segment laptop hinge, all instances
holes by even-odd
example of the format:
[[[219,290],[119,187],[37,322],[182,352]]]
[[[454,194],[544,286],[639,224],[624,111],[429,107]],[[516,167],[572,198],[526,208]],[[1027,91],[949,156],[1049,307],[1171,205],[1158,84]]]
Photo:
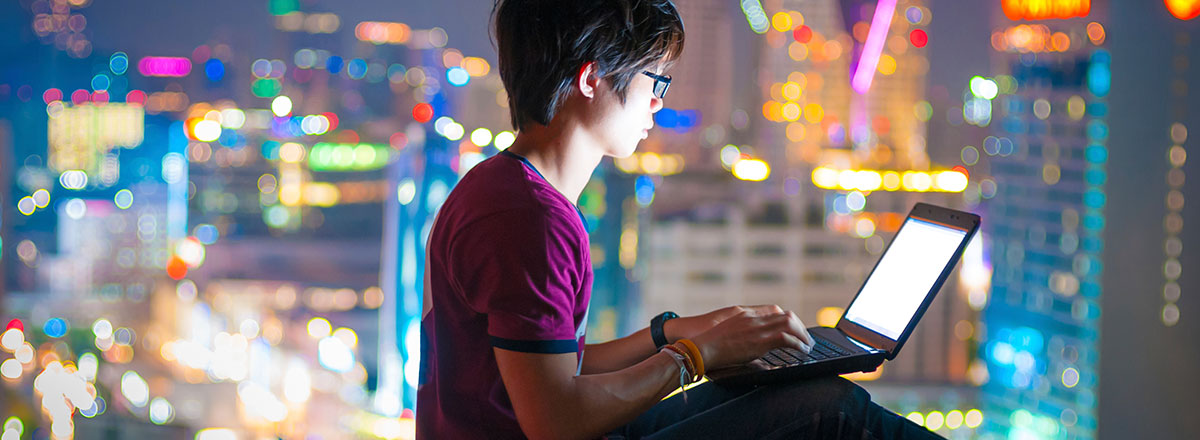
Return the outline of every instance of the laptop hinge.
[[[845,335],[846,339],[857,345],[865,351],[873,353],[876,352],[882,352],[883,350],[876,348],[859,341],[853,337],[849,335]]]

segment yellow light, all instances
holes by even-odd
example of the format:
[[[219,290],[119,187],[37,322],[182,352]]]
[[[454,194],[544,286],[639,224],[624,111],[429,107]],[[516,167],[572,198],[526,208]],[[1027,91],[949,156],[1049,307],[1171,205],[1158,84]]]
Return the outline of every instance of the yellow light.
[[[981,425],[983,420],[983,416],[981,411],[977,409],[972,409],[967,411],[964,417],[964,420],[967,427],[972,429],[976,428]]]
[[[304,184],[302,192],[303,203],[311,206],[328,207],[336,205],[340,198],[340,190],[336,185],[326,182],[312,182]]]
[[[781,112],[784,119],[790,122],[795,122],[800,118],[801,110],[798,104],[794,102],[788,102],[782,106]]]
[[[944,422],[944,416],[941,412],[937,411],[932,411],[926,416],[925,421],[925,427],[932,431],[936,431],[942,427]]]
[[[855,224],[855,232],[858,237],[863,238],[867,238],[873,235],[876,229],[874,221],[869,218],[864,217],[857,220]]]
[[[281,145],[278,153],[281,161],[288,163],[298,163],[303,160],[305,153],[305,149],[303,145],[293,142],[289,142]]]
[[[867,372],[859,372],[846,374],[842,374],[841,377],[845,378],[852,381],[859,382],[873,381],[880,378],[884,369],[885,368],[881,365],[873,371]]]
[[[787,124],[785,131],[786,136],[790,142],[800,142],[804,140],[806,132],[803,124],[798,122],[794,122]]]
[[[906,191],[924,192],[929,190],[933,184],[933,180],[928,173],[916,171],[904,172],[902,178],[903,185]]]
[[[763,110],[764,117],[768,120],[778,122],[783,119],[782,112],[782,105],[776,101],[768,101],[764,103]]]
[[[811,123],[816,123],[820,122],[823,118],[823,110],[822,106],[816,103],[810,103],[806,105],[803,112],[806,120]]]
[[[629,174],[637,173],[639,169],[639,159],[636,154],[627,157],[617,158],[613,159],[615,164],[622,172]]]
[[[1200,15],[1200,0],[1165,0],[1164,2],[1170,14],[1181,20],[1189,20],[1199,15]]]
[[[332,328],[330,323],[327,319],[320,317],[313,317],[307,324],[307,331],[311,338],[318,339],[324,338],[330,336]]]
[[[901,181],[900,174],[894,171],[889,171],[882,174],[882,183],[885,190],[891,191],[895,191],[901,188]]]
[[[656,174],[660,173],[662,165],[662,161],[659,155],[653,152],[648,152],[641,155],[640,162],[642,172],[648,174]]]
[[[515,134],[510,131],[501,131],[494,136],[493,142],[496,148],[500,150],[505,150],[515,142]]]
[[[791,58],[796,61],[802,61],[806,60],[809,54],[809,50],[807,45],[803,43],[797,42],[791,42],[788,47],[788,53]]]
[[[1078,95],[1074,95],[1068,99],[1067,107],[1070,118],[1077,121],[1083,117],[1086,107],[1084,99]]]
[[[857,172],[853,170],[841,170],[838,175],[838,185],[841,189],[848,190],[852,190],[856,188]]]
[[[784,98],[790,101],[795,101],[800,97],[801,91],[799,84],[791,81],[784,83],[781,92]]]
[[[780,32],[786,32],[791,30],[792,26],[792,18],[787,12],[777,12],[772,18],[772,25],[774,29]]]
[[[201,120],[193,128],[193,136],[198,140],[205,142],[212,142],[217,140],[220,136],[222,131],[221,126],[218,122],[210,120]]]
[[[891,56],[883,53],[878,60],[877,69],[881,74],[886,76],[894,74],[897,68],[897,61]]]
[[[741,180],[754,181],[762,181],[767,179],[770,174],[770,167],[766,162],[756,159],[744,159],[734,163],[732,171],[735,177]]]
[[[461,63],[461,67],[466,70],[469,75],[473,77],[478,77],[487,75],[490,70],[490,65],[485,59],[477,57],[464,57]]]
[[[818,326],[827,327],[831,327],[835,326],[837,322],[843,314],[843,308],[839,307],[824,307],[819,309],[816,315],[816,321]]]
[[[952,430],[959,428],[963,424],[964,418],[963,413],[958,410],[953,410],[946,413],[945,423],[946,427]]]
[[[944,171],[936,174],[936,185],[939,190],[949,192],[960,192],[964,191],[968,183],[968,179],[966,175],[957,171]]]
[[[880,188],[882,183],[882,179],[879,172],[868,170],[857,171],[855,176],[856,182],[855,188],[861,191],[874,191]]]
[[[481,147],[486,146],[491,143],[493,137],[491,131],[486,128],[481,127],[473,131],[470,135],[470,139],[472,143],[476,145]]]
[[[346,328],[339,328],[332,333],[332,336],[339,339],[349,347],[353,348],[357,346],[358,338],[356,333],[352,329]]]
[[[814,184],[819,187],[825,189],[832,189],[837,188],[839,173],[835,170],[824,167],[818,167],[813,171],[812,178]]]
[[[924,425],[924,417],[923,413],[919,412],[911,412],[905,417],[909,420],[918,425]]]

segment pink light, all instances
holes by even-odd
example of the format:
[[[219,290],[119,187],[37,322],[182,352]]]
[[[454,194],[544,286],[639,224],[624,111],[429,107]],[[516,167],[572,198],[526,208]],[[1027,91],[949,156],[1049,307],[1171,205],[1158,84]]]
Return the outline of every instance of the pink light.
[[[897,0],[879,0],[865,45],[856,70],[852,79],[852,87],[858,94],[865,94],[870,88],[890,25],[894,13]]]
[[[187,75],[191,72],[192,63],[188,58],[178,57],[144,57],[139,62],[138,68],[140,73],[145,76],[168,77],[182,77]]]

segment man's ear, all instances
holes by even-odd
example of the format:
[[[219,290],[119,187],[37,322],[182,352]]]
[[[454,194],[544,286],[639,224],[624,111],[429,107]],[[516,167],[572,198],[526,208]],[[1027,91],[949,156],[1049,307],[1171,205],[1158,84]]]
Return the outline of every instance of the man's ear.
[[[575,79],[575,83],[582,95],[588,98],[594,98],[600,80],[597,71],[596,62],[592,61],[584,64],[580,69]]]

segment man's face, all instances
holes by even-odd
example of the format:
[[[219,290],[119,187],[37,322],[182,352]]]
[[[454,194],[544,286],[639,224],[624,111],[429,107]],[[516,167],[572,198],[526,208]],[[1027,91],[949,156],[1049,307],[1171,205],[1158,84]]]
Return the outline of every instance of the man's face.
[[[601,146],[604,155],[618,157],[628,157],[636,150],[637,144],[648,136],[648,132],[654,125],[653,115],[663,107],[663,101],[653,94],[654,80],[646,75],[639,73],[631,79],[623,105],[607,81],[601,81],[601,86],[597,88],[594,118],[592,122],[593,134]]]

